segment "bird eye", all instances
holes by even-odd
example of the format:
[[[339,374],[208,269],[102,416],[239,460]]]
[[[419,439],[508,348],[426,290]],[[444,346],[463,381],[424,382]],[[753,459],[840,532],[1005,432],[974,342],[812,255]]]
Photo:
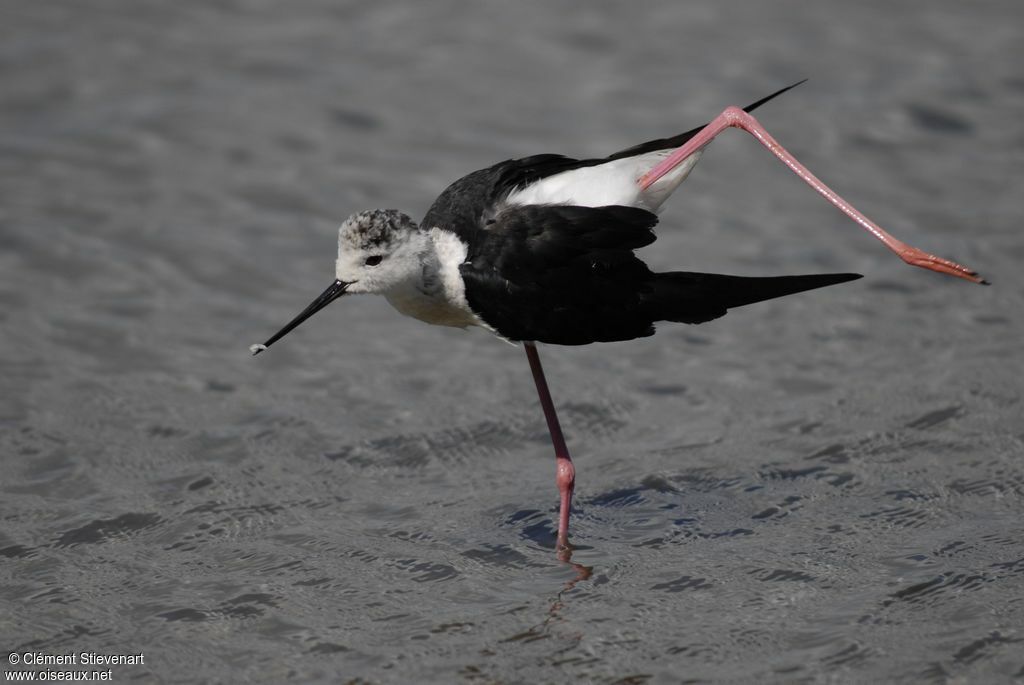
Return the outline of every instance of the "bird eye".
[[[365,263],[368,266],[375,266],[381,263],[383,256],[379,255],[375,255],[366,258]]]

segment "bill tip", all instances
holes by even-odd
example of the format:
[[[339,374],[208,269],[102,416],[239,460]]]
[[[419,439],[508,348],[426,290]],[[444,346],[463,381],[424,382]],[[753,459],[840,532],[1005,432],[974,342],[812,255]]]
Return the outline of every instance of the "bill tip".
[[[249,350],[253,356],[254,356],[267,349],[267,346],[264,344],[254,344],[249,346]]]

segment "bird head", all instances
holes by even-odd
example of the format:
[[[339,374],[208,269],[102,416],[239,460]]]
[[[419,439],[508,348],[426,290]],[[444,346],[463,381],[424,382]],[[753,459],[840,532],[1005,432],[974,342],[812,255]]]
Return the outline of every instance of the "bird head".
[[[365,210],[349,217],[339,228],[338,255],[336,266],[336,279],[348,284],[347,292],[384,294],[393,287],[421,274],[427,237],[410,217],[396,210]]]
[[[429,248],[429,238],[410,217],[396,210],[378,210],[361,211],[347,218],[339,228],[338,255],[335,272],[336,280],[302,312],[264,343],[250,346],[252,354],[258,354],[324,307],[345,294],[377,293],[382,294],[421,275],[425,257]]]

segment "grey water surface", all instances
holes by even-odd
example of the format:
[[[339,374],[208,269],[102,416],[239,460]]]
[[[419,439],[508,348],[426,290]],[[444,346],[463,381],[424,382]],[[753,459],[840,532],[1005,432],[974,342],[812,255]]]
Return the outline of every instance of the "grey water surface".
[[[1024,211],[1024,7],[1017,2],[455,2],[0,0],[0,642],[3,652],[145,654],[145,665],[112,667],[114,682],[527,683],[992,683],[1024,681]],[[381,298],[344,298],[257,359],[246,350],[276,330],[332,281],[336,225],[357,209],[395,206],[419,217],[450,180],[499,160],[541,152],[596,156],[702,124],[730,104],[744,104],[807,76],[810,81],[761,109],[759,119],[816,173],[899,238],[982,270],[990,289],[909,267],[811,192],[744,133],[725,132],[663,212],[658,242],[641,253],[654,267],[762,275],[857,270],[864,280],[749,307],[704,326],[664,325],[653,339],[541,351],[578,469],[571,564],[553,553],[554,460],[523,352],[483,333],[434,328],[397,315]]]

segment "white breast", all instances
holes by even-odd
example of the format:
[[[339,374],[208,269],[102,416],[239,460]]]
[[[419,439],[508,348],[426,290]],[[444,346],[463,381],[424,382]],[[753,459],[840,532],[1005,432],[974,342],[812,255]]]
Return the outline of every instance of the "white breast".
[[[428,260],[421,278],[414,279],[388,291],[385,296],[391,305],[400,312],[431,324],[455,327],[479,326],[490,330],[492,329],[471,311],[465,296],[465,285],[458,267],[466,260],[467,246],[453,233],[434,228],[430,233],[436,259]]]
[[[512,192],[507,199],[507,204],[518,205],[541,204],[563,204],[596,207],[611,205],[619,205],[637,207],[656,212],[691,171],[699,159],[701,152],[697,152],[646,190],[641,190],[636,181],[674,151],[670,149],[647,153],[633,157],[615,160],[601,165],[576,169],[553,175]]]

